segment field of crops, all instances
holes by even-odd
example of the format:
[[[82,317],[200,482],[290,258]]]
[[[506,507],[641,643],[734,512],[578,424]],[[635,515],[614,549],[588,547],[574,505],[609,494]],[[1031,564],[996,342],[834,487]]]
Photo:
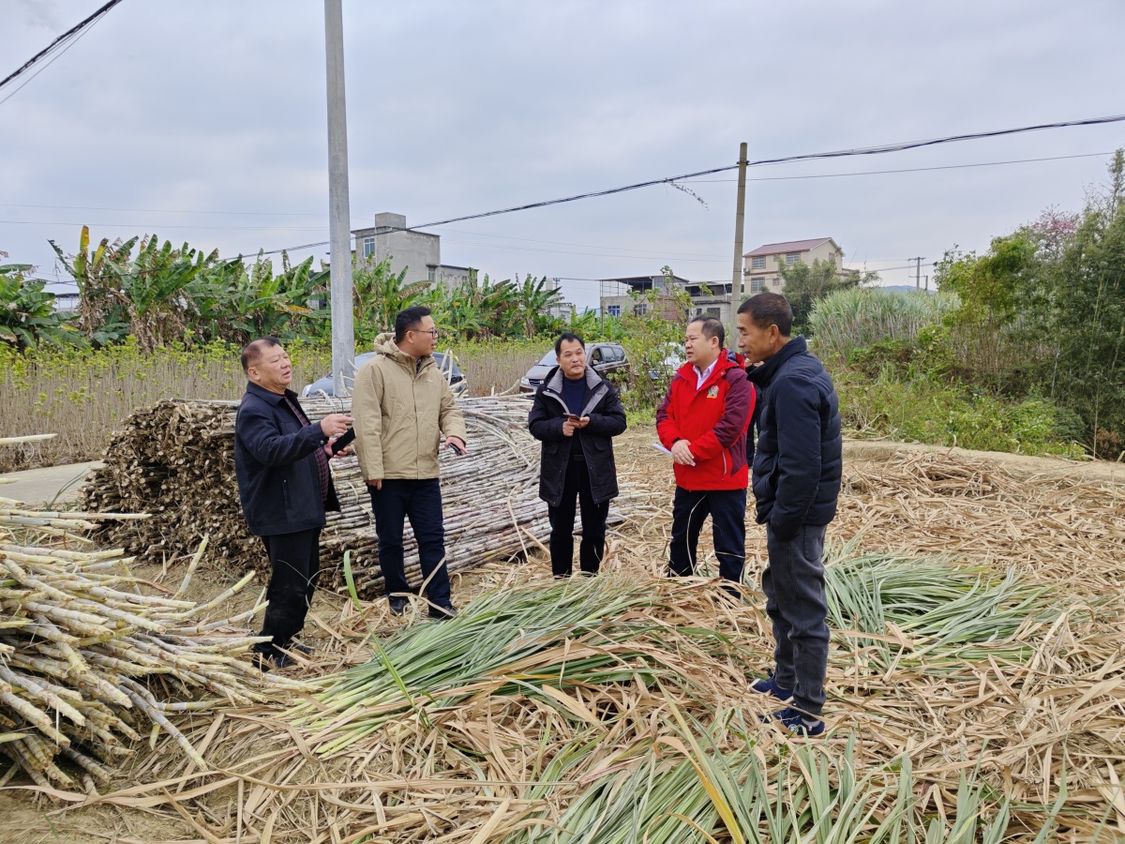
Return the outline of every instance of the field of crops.
[[[757,720],[771,707],[747,690],[747,680],[769,666],[771,645],[759,587],[765,542],[751,527],[746,591],[736,602],[705,577],[674,582],[661,577],[669,524],[670,470],[649,446],[650,431],[635,431],[622,438],[621,459],[635,509],[611,535],[612,557],[602,578],[554,582],[540,550],[525,564],[494,563],[456,576],[457,620],[440,624],[423,621],[424,611],[393,619],[382,604],[320,593],[305,633],[316,653],[286,675],[284,695],[249,686],[258,699],[239,699],[250,680],[196,693],[175,678],[201,661],[197,651],[156,679],[140,672],[122,684],[168,721],[122,719],[139,737],[89,762],[107,770],[104,780],[61,759],[62,778],[13,767],[0,805],[15,841],[375,842],[897,842],[1118,841],[1125,833],[1125,596],[1125,484],[1031,460],[1019,468],[936,452],[905,452],[849,461],[828,573],[833,639],[829,672],[828,735],[796,740]],[[163,599],[113,598],[117,607],[152,604],[153,637],[168,637],[170,619],[206,617],[226,636],[217,666],[254,627],[240,618],[259,602],[254,590],[223,596],[229,585],[186,580],[187,563],[134,567],[131,576],[112,568],[115,590]],[[79,530],[73,518],[21,515],[11,507],[0,516],[9,577],[0,599],[20,588],[90,598],[90,576],[111,574],[89,559],[64,576],[10,557],[15,542],[53,548],[29,556],[80,562],[59,533]],[[78,657],[103,648],[84,620],[64,617]],[[176,697],[200,701],[186,712],[166,708]],[[43,658],[67,656],[50,643]]]

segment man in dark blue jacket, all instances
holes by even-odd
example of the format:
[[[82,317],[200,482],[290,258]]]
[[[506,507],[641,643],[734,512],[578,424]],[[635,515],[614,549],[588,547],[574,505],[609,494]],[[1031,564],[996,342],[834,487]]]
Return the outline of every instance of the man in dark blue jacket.
[[[249,382],[238,411],[235,426],[235,463],[241,504],[251,532],[261,537],[273,568],[267,592],[268,603],[261,635],[273,638],[255,646],[257,664],[265,670],[270,662],[282,668],[291,662],[284,650],[303,626],[319,569],[319,534],[325,523],[326,509],[340,510],[328,465],[332,442],[347,430],[352,418],[342,414],[330,414],[317,423],[311,423],[291,390],[292,370],[289,357],[277,338],[266,337],[247,344],[240,359]]]
[[[768,564],[762,579],[775,640],[775,668],[771,675],[752,684],[754,690],[793,704],[773,715],[786,729],[814,736],[825,730],[820,716],[823,705],[829,638],[824,584],[823,553],[826,527],[835,516],[842,471],[842,439],[838,400],[832,381],[819,360],[808,352],[804,337],[790,338],[793,317],[788,301],[778,293],[761,293],[745,301],[738,310],[739,346],[748,361],[762,363],[748,371],[749,379],[764,392],[757,421],[759,436],[751,477],[759,524],[767,525]]]

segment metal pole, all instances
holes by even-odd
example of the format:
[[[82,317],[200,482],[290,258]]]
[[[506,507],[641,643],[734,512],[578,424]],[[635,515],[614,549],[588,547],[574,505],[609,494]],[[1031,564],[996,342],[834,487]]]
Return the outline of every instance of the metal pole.
[[[746,184],[746,172],[748,161],[748,144],[744,141],[740,145],[734,250],[732,277],[732,285],[730,295],[730,313],[728,331],[728,347],[737,348],[737,310],[741,303],[743,292],[743,254]]]
[[[330,268],[332,359],[333,386],[336,396],[347,396],[349,391],[345,378],[354,376],[354,343],[352,265],[350,221],[342,12],[341,0],[325,0],[325,27],[329,169],[329,193],[331,260]]]

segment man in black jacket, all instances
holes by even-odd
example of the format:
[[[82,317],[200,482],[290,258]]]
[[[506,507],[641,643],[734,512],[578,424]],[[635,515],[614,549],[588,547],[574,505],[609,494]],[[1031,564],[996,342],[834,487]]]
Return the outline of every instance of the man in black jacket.
[[[768,564],[762,579],[775,640],[775,666],[772,674],[751,684],[754,690],[793,704],[773,715],[786,729],[814,736],[825,730],[820,716],[823,705],[829,639],[822,559],[826,528],[835,516],[842,471],[841,419],[833,383],[819,360],[809,353],[804,337],[791,338],[792,311],[785,297],[774,293],[761,293],[745,301],[738,310],[739,346],[748,361],[762,363],[747,372],[751,381],[764,392],[757,422],[759,437],[751,475],[758,523],[767,525]]]
[[[265,670],[270,662],[282,668],[291,662],[283,649],[291,647],[292,637],[302,629],[319,570],[319,534],[325,523],[325,509],[340,510],[328,465],[332,442],[349,428],[351,418],[342,414],[329,414],[318,423],[311,423],[290,388],[292,372],[289,357],[277,338],[265,337],[245,346],[240,360],[249,382],[237,413],[235,427],[235,464],[242,507],[251,532],[263,540],[272,568],[267,594],[268,603],[261,635],[273,638],[255,646],[257,664]]]
[[[551,527],[550,548],[552,571],[556,578],[571,576],[576,496],[581,506],[582,537],[579,555],[581,572],[596,575],[604,556],[606,525],[610,500],[619,494],[611,439],[626,429],[626,416],[616,390],[586,363],[584,343],[578,335],[566,331],[555,343],[558,366],[550,371],[535,393],[528,421],[530,433],[542,442],[539,496],[548,503]]]

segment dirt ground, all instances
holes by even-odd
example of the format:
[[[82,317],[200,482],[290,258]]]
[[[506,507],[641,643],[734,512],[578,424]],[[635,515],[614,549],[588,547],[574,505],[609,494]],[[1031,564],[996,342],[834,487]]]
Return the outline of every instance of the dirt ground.
[[[1125,465],[1093,464],[879,442],[848,442],[846,450],[846,475],[838,521],[829,529],[830,540],[855,542],[864,549],[909,549],[953,554],[960,559],[1028,569],[1045,566],[1041,553],[1032,556],[1021,548],[1020,537],[1051,530],[1060,560],[1080,557],[1093,543],[1104,552],[1106,542],[1120,549],[1121,572],[1103,572],[1107,584],[1125,578]],[[0,843],[206,841],[191,826],[138,808],[126,811],[105,806],[72,808],[9,786],[0,792]],[[617,443],[618,463],[623,482],[646,492],[641,504],[622,526],[611,532],[609,567],[663,571],[665,563],[661,555],[628,553],[643,534],[647,550],[654,548],[652,537],[667,536],[673,487],[670,461],[651,447],[655,435],[648,428],[628,431]],[[526,580],[550,576],[545,555],[540,548],[528,560],[454,575],[454,598],[459,605],[496,586],[499,578]],[[322,590],[317,596],[303,640],[316,649],[332,650],[338,620],[349,613],[348,598]],[[903,478],[925,475],[935,493],[896,506],[896,476],[880,474],[889,463],[905,467]],[[747,583],[756,583],[764,563],[764,537],[750,515],[748,533]],[[394,619],[384,609],[368,616],[371,635],[384,635],[416,619]],[[158,583],[178,584],[183,571],[152,566],[140,569],[137,574]],[[191,598],[207,599],[225,587],[213,577],[197,577],[190,590]],[[260,584],[233,598],[231,612],[252,606],[259,597]],[[963,468],[953,481],[943,481],[934,471],[946,464]],[[705,531],[700,549],[710,548],[710,533]],[[1027,495],[1011,494],[1012,483]],[[713,553],[704,559],[713,566]]]

